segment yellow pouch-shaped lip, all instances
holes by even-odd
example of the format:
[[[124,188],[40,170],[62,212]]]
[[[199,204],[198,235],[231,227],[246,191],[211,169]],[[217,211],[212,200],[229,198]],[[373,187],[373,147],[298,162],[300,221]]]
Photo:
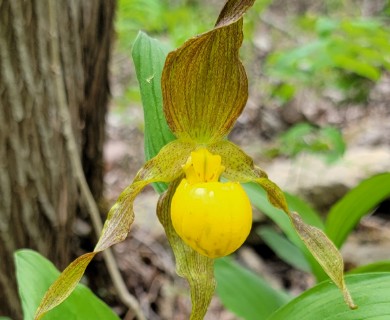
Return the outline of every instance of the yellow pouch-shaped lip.
[[[174,228],[180,237],[191,247],[198,252],[211,258],[226,256],[239,248],[247,237],[250,231],[252,223],[252,211],[250,202],[245,192],[239,183],[231,182],[222,183],[220,182],[210,182],[191,184],[184,178],[178,187],[172,200],[171,211],[171,217]]]

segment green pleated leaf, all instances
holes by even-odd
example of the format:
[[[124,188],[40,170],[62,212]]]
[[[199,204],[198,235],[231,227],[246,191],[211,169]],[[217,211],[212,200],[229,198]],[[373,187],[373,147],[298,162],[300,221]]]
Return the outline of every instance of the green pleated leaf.
[[[349,271],[348,270],[348,274],[370,273],[377,272],[390,272],[390,260],[385,260],[383,261],[379,261],[365,265],[359,266]]]
[[[348,235],[353,229],[364,215],[368,214],[382,201],[389,197],[390,197],[390,173],[384,173],[372,177],[362,182],[350,191],[339,201],[332,207],[326,221],[326,227],[325,229],[327,234],[337,247],[341,247]]]
[[[248,95],[248,86],[246,74],[243,66],[239,59],[239,49],[242,43],[242,16],[249,7],[253,5],[254,0],[228,0],[221,13],[214,29],[189,40],[180,48],[170,53],[167,57],[162,76],[162,89],[164,105],[164,112],[169,126],[178,138],[195,141],[199,143],[207,143],[219,140],[227,134],[242,111],[246,103]]]
[[[144,113],[145,130],[144,135],[145,156],[146,160],[149,160],[158,154],[162,147],[176,138],[170,130],[168,126],[163,113],[161,85],[161,76],[167,53],[167,48],[157,40],[150,37],[143,32],[139,32],[132,49],[132,56],[134,63],[141,94]],[[166,190],[167,185],[163,183],[154,183],[153,185],[157,192],[161,193]]]
[[[223,258],[215,260],[215,274],[217,281],[217,293],[226,308],[227,308],[239,316],[246,320],[252,320],[265,319],[272,313],[291,299],[287,294],[279,290],[273,288],[259,276],[235,263],[231,258]]]
[[[339,290],[330,282],[326,281],[312,288],[290,302],[275,313],[268,320],[312,320],[316,319],[337,320],[362,320],[366,319],[385,320],[390,319],[390,273],[371,273],[346,276],[346,281],[359,308],[351,311],[341,300]]]
[[[27,249],[23,250],[19,250],[14,254],[15,259],[16,271],[19,293],[21,300],[24,317],[25,320],[31,320],[44,294],[54,280],[58,277],[60,273],[51,262],[36,252]],[[69,298],[56,309],[48,313],[44,318],[46,320],[83,320],[87,319],[106,320],[119,320],[112,310],[91,292],[88,288],[83,285],[79,284]]]
[[[160,197],[157,208],[157,214],[160,221],[163,226],[169,242],[172,248],[176,261],[176,270],[179,276],[184,277],[188,282],[190,287],[192,306],[190,320],[202,320],[206,313],[215,289],[214,268],[214,259],[209,258],[200,254],[184,243],[184,242],[177,234],[172,225],[170,210],[172,197],[180,180],[180,179],[170,185],[167,191]]]
[[[275,253],[279,258],[296,268],[303,271],[307,272],[311,272],[311,267],[307,259],[300,249],[290,241],[270,227],[262,227],[255,230],[264,241]]]

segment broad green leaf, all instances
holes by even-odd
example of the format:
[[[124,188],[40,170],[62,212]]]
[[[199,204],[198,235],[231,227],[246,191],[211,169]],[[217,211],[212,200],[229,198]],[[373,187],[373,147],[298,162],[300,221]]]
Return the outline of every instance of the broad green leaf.
[[[170,210],[172,197],[180,180],[180,178],[169,186],[168,190],[160,197],[157,208],[157,214],[160,221],[163,226],[170,244],[174,253],[176,261],[176,269],[179,276],[186,278],[190,286],[192,307],[190,320],[202,320],[207,311],[209,305],[215,289],[215,282],[213,269],[214,263],[214,259],[209,258],[200,254],[187,245],[177,234],[172,224]]]
[[[364,274],[346,276],[346,281],[359,307],[354,310],[349,310],[340,298],[340,293],[334,285],[328,281],[324,282],[305,292],[274,313],[268,320],[311,320],[315,319],[338,320],[361,320],[366,319],[385,320],[390,319],[390,273],[370,273]]]
[[[0,320],[13,320],[11,318],[5,317],[0,317]]]
[[[161,75],[167,53],[166,49],[158,40],[151,38],[143,32],[139,32],[132,49],[132,55],[140,88],[144,113],[145,131],[144,141],[145,149],[145,154],[146,160],[149,160],[158,154],[163,146],[175,139],[175,137],[170,130],[165,119],[163,112],[161,86]],[[158,192],[162,192],[166,190],[167,186],[163,183],[155,183],[154,186]]]
[[[180,48],[170,53],[167,57],[162,76],[162,89],[165,115],[169,126],[178,138],[195,141],[199,143],[209,143],[223,138],[230,130],[246,104],[248,93],[248,86],[246,74],[238,55],[242,40],[242,16],[249,7],[253,5],[254,0],[228,0],[221,12],[214,29],[189,40]]]
[[[41,299],[53,281],[58,277],[60,273],[51,262],[36,252],[31,250],[23,249],[25,250],[18,250],[15,254],[16,273],[20,298],[25,320],[32,320]],[[52,319],[59,320],[80,320],[91,319],[112,320],[119,319],[110,308],[106,305],[98,298],[85,286],[79,284],[69,298],[56,309],[48,313],[44,318],[46,320]]]
[[[252,320],[265,319],[273,312],[290,300],[290,297],[285,293],[279,290],[273,288],[259,276],[235,263],[231,258],[223,258],[215,260],[215,276],[217,280],[217,293],[226,308],[232,311],[239,316],[246,320]]]
[[[161,150],[158,155],[147,162],[138,172],[133,182],[122,192],[117,201],[110,210],[97,244],[92,252],[84,254],[71,263],[61,274],[48,290],[42,300],[34,319],[39,320],[47,312],[57,306],[69,296],[79,282],[89,263],[96,254],[119,242],[124,240],[127,236],[131,225],[134,219],[133,204],[135,198],[147,184],[160,181],[165,182],[169,182],[179,178],[182,174],[182,166],[186,161],[191,151],[195,148],[193,144],[176,141],[172,141]]]
[[[279,258],[296,268],[303,271],[307,272],[311,272],[311,267],[307,260],[305,256],[299,248],[287,239],[278,233],[273,229],[269,227],[262,227],[255,230],[259,235],[265,242],[275,253]]]
[[[376,175],[363,181],[356,187],[351,190],[339,201],[332,207],[326,221],[326,233],[337,247],[341,247],[346,239],[348,235],[357,224],[363,216],[369,213],[382,201],[390,196],[390,173],[384,173],[382,174]]]
[[[370,273],[375,272],[390,272],[390,260],[385,260],[383,261],[378,261],[370,264],[359,266],[349,271],[348,270],[348,274]]]

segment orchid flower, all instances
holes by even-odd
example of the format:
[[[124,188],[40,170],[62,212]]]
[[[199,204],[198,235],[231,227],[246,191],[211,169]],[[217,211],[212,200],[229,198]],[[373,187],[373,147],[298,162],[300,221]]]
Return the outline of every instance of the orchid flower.
[[[244,12],[253,5],[254,0],[228,0],[223,8],[213,29],[189,40],[168,55],[163,69],[161,81],[163,101],[163,110],[167,124],[174,135],[175,140],[167,144],[139,170],[133,182],[125,189],[109,212],[99,240],[93,252],[82,255],[69,265],[46,293],[37,311],[35,319],[39,319],[46,313],[67,298],[80,280],[88,264],[95,255],[126,238],[134,218],[133,207],[134,199],[146,185],[157,182],[169,183],[167,191],[160,196],[157,208],[157,215],[164,228],[176,259],[177,273],[189,281],[192,303],[191,319],[203,319],[215,289],[213,269],[214,258],[227,255],[239,248],[249,234],[252,221],[251,204],[240,183],[252,182],[260,185],[267,193],[270,203],[281,210],[287,215],[299,236],[328,275],[341,290],[347,303],[351,308],[355,307],[344,281],[342,256],[322,231],[305,223],[298,214],[289,211],[283,192],[238,146],[228,141],[226,137],[245,106],[248,96],[248,83],[245,70],[239,59],[239,51],[243,38],[242,29]]]

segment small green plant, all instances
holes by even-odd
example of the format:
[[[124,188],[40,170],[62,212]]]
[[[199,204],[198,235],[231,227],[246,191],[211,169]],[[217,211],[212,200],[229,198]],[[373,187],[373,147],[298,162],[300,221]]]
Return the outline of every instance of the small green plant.
[[[310,39],[305,43],[286,50],[280,50],[271,54],[267,61],[267,74],[279,82],[274,91],[274,96],[279,98],[283,101],[287,101],[293,97],[296,91],[303,87],[310,87],[314,89],[323,91],[329,89],[335,90],[341,93],[342,99],[337,103],[355,102],[359,103],[367,101],[368,95],[373,84],[380,79],[383,73],[390,70],[390,45],[388,40],[390,36],[390,30],[385,21],[378,18],[345,18],[341,19],[324,17],[312,18],[308,17],[302,25],[301,31]],[[306,30],[315,30],[314,36]]]
[[[340,158],[344,153],[346,148],[343,137],[338,129],[330,126],[320,128],[308,123],[298,123],[280,135],[277,147],[272,150],[272,154],[283,155],[291,157],[294,157],[301,153],[312,153],[323,156],[328,162],[332,162]]]
[[[119,43],[119,48],[129,53],[134,40],[139,30],[144,30],[150,34],[157,35],[167,40],[171,46],[177,46],[193,35],[206,31],[204,26],[206,25],[208,16],[217,14],[209,7],[201,7],[195,2],[190,2],[183,0],[179,0],[174,2],[165,0],[120,0],[118,4],[118,15],[116,21],[116,27]]]

